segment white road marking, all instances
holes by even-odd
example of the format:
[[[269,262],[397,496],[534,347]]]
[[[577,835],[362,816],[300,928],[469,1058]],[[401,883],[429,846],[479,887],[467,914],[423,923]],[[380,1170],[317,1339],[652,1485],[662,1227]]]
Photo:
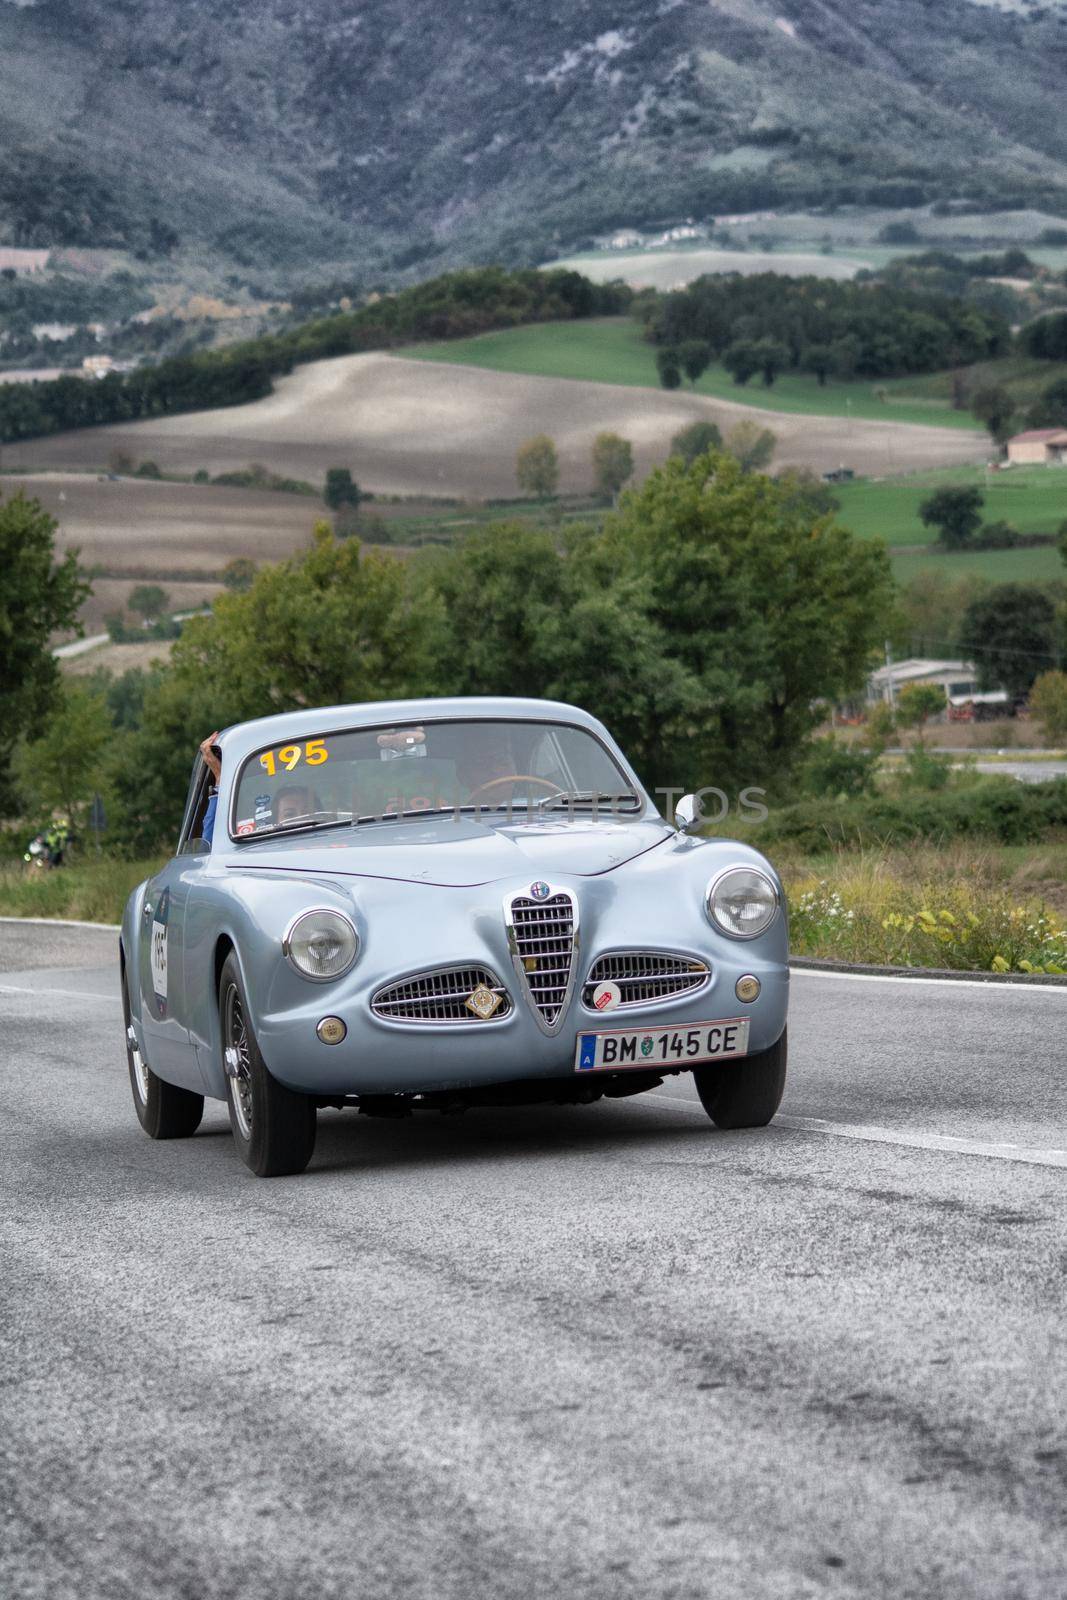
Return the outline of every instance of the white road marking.
[[[823,1135],[950,1153],[1067,1169],[1067,1150],[1052,1148],[1048,1149],[884,1128],[870,1125],[833,1123],[824,1119],[783,1115],[778,1115],[773,1125]],[[653,1092],[647,1104],[668,1100],[698,1115],[707,1116],[703,1109],[685,1097]]]
[[[87,921],[41,917],[0,916],[0,924],[15,924],[27,926],[83,928],[93,930],[115,932],[121,931],[121,925]]]
[[[85,999],[103,1001],[113,1005],[117,1003],[118,994],[109,995],[82,991],[72,991],[50,987],[45,988],[0,984],[0,993],[32,995],[42,998],[56,997]]]
[[[790,977],[809,977],[878,983],[898,983],[908,985],[936,985],[950,993],[954,989],[980,988],[987,993],[995,993],[1005,990],[1027,994],[1032,997],[1036,994],[1067,996],[1067,984],[1033,984],[1022,982],[947,978],[941,977],[862,973],[819,969],[790,965]]]

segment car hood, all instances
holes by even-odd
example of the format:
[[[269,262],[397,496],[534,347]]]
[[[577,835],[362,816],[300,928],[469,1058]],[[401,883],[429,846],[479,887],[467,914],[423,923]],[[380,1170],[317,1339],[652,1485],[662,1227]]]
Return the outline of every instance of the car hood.
[[[429,821],[371,825],[341,832],[325,831],[319,835],[249,843],[225,864],[235,870],[287,871],[309,876],[340,875],[436,884],[448,887],[474,886],[523,875],[551,877],[556,874],[591,876],[606,873],[678,835],[661,820],[548,822],[529,825],[497,825],[472,818],[455,819],[450,816]]]

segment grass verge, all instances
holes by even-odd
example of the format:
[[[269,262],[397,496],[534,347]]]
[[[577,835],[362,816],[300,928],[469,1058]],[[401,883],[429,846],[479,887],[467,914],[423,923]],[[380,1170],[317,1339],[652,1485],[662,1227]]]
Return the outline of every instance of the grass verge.
[[[1067,973],[1067,844],[1020,851],[1018,847],[965,847],[839,852],[820,858],[792,858],[779,862],[790,906],[790,938],[793,954],[854,963],[974,971]]]
[[[111,923],[119,923],[128,894],[145,878],[160,869],[160,860],[126,861],[104,857],[78,860],[60,869],[47,872],[18,863],[7,863],[0,867],[0,915],[22,917],[43,917]]]

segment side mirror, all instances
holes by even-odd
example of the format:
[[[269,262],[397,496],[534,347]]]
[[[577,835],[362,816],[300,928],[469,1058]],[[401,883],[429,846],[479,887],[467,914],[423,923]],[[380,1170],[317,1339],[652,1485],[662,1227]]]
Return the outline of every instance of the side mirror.
[[[688,794],[680,798],[675,808],[674,815],[674,822],[681,832],[689,832],[702,821],[696,795]]]

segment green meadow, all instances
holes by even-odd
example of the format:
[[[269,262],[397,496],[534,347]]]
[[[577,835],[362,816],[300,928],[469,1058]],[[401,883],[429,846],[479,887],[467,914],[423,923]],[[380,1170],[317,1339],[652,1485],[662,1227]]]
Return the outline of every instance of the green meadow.
[[[653,347],[645,342],[637,322],[625,317],[532,324],[468,338],[409,346],[398,352],[402,357],[455,363],[502,371],[642,387],[659,387]],[[947,393],[912,392],[915,380],[829,382],[821,387],[813,375],[784,374],[768,389],[758,379],[740,387],[719,364],[706,371],[693,387],[693,392],[726,401],[792,413],[863,418],[872,420],[921,423],[981,431],[969,412],[953,410]]]

